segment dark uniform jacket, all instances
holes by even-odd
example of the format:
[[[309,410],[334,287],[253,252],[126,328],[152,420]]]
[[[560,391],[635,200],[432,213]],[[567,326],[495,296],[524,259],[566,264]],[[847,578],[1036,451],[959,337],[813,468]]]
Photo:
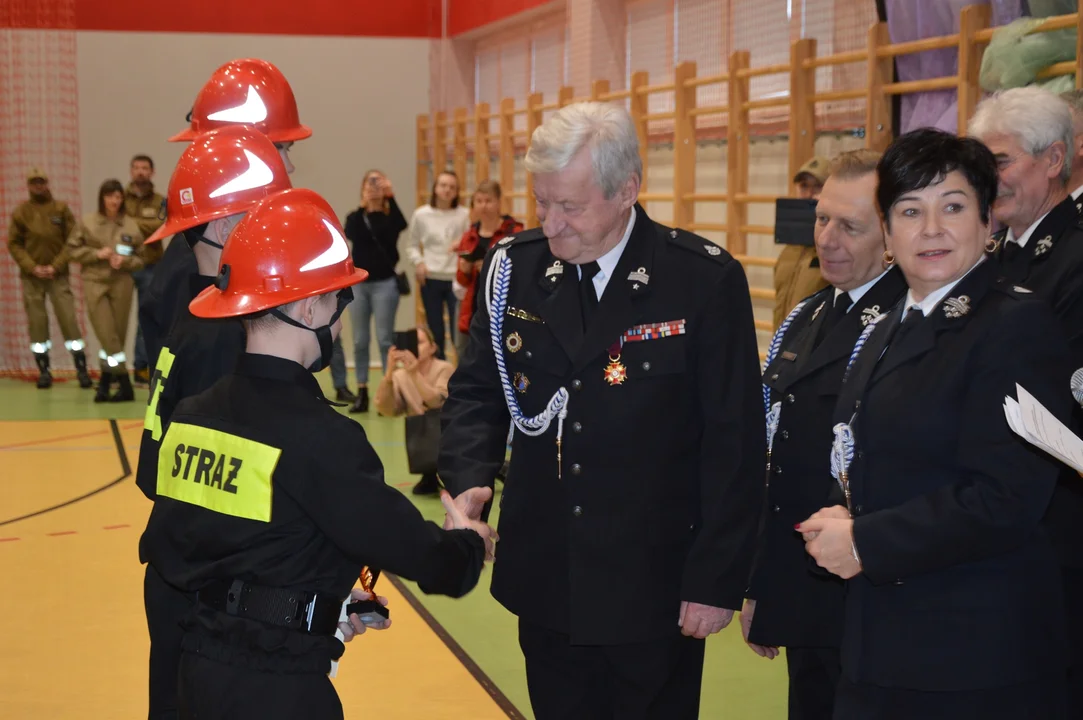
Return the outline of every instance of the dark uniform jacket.
[[[174,409],[181,400],[199,394],[233,371],[240,356],[244,352],[246,337],[243,324],[238,319],[213,319],[197,318],[184,306],[160,353],[152,376],[140,449],[136,481],[137,485],[149,499],[154,499],[157,480],[159,445]],[[189,279],[189,299],[214,284],[214,278],[194,274]]]
[[[476,585],[485,558],[482,539],[472,530],[446,532],[424,519],[406,497],[385,483],[381,463],[360,425],[336,412],[325,400],[314,376],[298,363],[265,355],[244,354],[235,373],[218,381],[210,390],[182,401],[177,407],[162,443],[156,501],[143,543],[147,558],[169,584],[185,592],[196,592],[213,580],[240,580],[274,588],[309,590],[345,600],[365,564],[418,581],[424,591],[461,597]],[[226,661],[269,669],[328,671],[330,659],[340,657],[344,646],[332,636],[312,636],[220,613],[199,604],[190,621],[185,647]]]
[[[928,316],[900,328],[901,305],[874,328],[845,381],[834,420],[851,423],[856,447],[848,475],[852,494],[853,534],[864,571],[848,582],[841,659],[845,675],[853,682],[926,691],[971,691],[1063,677],[1065,633],[1058,564],[1041,521],[1056,483],[1058,464],[1013,433],[1004,415],[1005,396],[1017,397],[1017,382],[1062,420],[1069,418],[1071,397],[1063,390],[1071,373],[1068,349],[1055,316],[1035,295],[997,280],[997,266],[988,260],[973,269]]]
[[[901,273],[893,268],[880,278],[814,348],[814,344],[828,318],[836,289],[830,286],[809,298],[782,338],[778,352],[764,372],[764,382],[771,390],[771,403],[781,402],[781,414],[770,457],[767,504],[756,564],[748,596],[757,602],[749,639],[763,645],[795,647],[838,647],[841,639],[844,583],[837,577],[810,573],[804,542],[793,526],[823,508],[833,486],[828,451],[833,437],[832,422],[844,371],[854,344],[870,320],[889,311],[906,293],[906,283]]]
[[[1005,241],[1007,230],[995,235],[1002,242],[997,255],[1001,273],[1012,282],[1025,286],[1050,303],[1062,323],[1072,351],[1073,368],[1083,367],[1083,221],[1079,217],[1075,201],[1070,196],[1052,210],[1033,232],[1024,248]],[[1061,476],[1046,518],[1048,528],[1063,565],[1083,570],[1083,482],[1075,471],[1063,466]],[[1078,433],[1083,431],[1083,411],[1077,405],[1073,410],[1074,429]],[[1068,392],[1071,384],[1065,379],[1060,390]]]
[[[746,587],[762,490],[764,439],[757,347],[747,282],[742,267],[724,251],[701,237],[656,225],[638,205],[635,226],[584,336],[579,309],[577,267],[557,261],[540,229],[501,242],[514,266],[499,343],[515,398],[528,418],[541,412],[560,387],[570,394],[563,423],[562,465],[558,468],[556,418],[546,433],[533,438],[516,431],[501,505],[500,534],[492,584],[493,597],[523,620],[569,634],[574,644],[616,644],[669,638],[677,627],[681,600],[738,609]],[[441,477],[453,495],[473,486],[491,486],[503,459],[510,419],[492,346],[484,283],[495,253],[491,251],[481,277],[469,348],[451,381],[444,409],[439,467]],[[667,324],[669,336],[618,345],[622,335],[633,328],[658,323]],[[628,374],[622,384],[610,385],[604,377],[612,347]]]
[[[158,354],[176,318],[190,302],[188,277],[198,274],[198,266],[193,252],[181,232],[173,237],[157,265],[151,285],[146,293],[139,293],[139,322],[143,332],[149,367],[156,367]]]

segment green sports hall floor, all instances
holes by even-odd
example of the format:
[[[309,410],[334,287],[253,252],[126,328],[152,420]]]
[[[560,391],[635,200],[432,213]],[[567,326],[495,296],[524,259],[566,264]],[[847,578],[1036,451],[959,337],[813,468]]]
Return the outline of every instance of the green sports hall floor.
[[[514,618],[493,600],[488,591],[490,572],[487,568],[477,589],[461,600],[421,594],[413,583],[405,583],[433,617],[523,717],[531,717],[522,658],[517,643]],[[785,718],[787,682],[784,657],[769,662],[756,656],[742,643],[736,618],[729,628],[708,640],[701,705],[701,718],[775,720]],[[32,383],[0,378],[0,422],[43,423],[54,421],[108,419],[127,420],[142,419],[147,395],[146,389],[137,389],[137,402],[117,405],[94,405],[90,391],[76,392],[72,382],[59,384],[49,391],[38,391]],[[360,421],[385,465],[387,483],[401,488],[426,517],[441,522],[443,514],[438,498],[415,498],[409,494],[409,485],[413,480],[406,468],[402,419],[382,418],[372,411],[362,415],[347,415]],[[425,659],[418,658],[416,673],[425,674]],[[134,465],[137,450],[128,440],[129,454]],[[108,491],[95,498],[94,502],[108,502]],[[326,371],[319,377],[325,388],[330,384]],[[351,644],[350,651],[356,653],[356,645]],[[369,380],[378,383],[378,374]]]

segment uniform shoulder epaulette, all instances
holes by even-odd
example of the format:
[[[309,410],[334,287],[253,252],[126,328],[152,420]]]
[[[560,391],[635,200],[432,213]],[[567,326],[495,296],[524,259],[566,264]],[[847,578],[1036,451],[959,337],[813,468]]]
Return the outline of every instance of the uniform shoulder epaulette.
[[[542,228],[538,227],[520,232],[502,239],[497,243],[496,247],[510,248],[534,241],[547,239]]]
[[[679,229],[668,228],[658,224],[658,230],[666,235],[671,244],[702,258],[712,260],[721,265],[726,265],[733,260],[732,256],[722,247],[694,233]]]
[[[1034,291],[1022,285],[1019,285],[1008,279],[1001,277],[994,282],[993,288],[1009,296],[1020,299],[1024,299],[1034,297]]]

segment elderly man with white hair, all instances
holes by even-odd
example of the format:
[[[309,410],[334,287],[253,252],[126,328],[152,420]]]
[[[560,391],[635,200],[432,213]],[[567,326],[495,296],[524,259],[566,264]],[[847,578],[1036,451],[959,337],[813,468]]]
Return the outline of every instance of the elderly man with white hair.
[[[1070,148],[1071,158],[1071,174],[1068,184],[1071,196],[1076,203],[1077,211],[1083,213],[1083,90],[1077,90],[1061,93],[1060,97],[1066,101],[1070,107],[1073,121],[1073,143]]]
[[[486,258],[468,349],[451,381],[443,415],[439,475],[452,494],[491,484],[503,461],[509,423],[515,424],[511,461],[501,502],[500,538],[490,591],[517,618],[533,711],[539,720],[589,718],[692,720],[697,717],[705,638],[728,625],[746,590],[764,484],[765,436],[758,355],[748,284],[742,268],[727,252],[706,239],[654,223],[636,201],[643,180],[638,141],[630,115],[621,108],[600,103],[567,105],[534,132],[524,164],[531,175],[541,227],[501,241]]]
[[[1002,275],[1040,295],[1053,306],[1069,339],[1076,367],[1083,367],[1083,228],[1069,184],[1077,154],[1072,111],[1063,98],[1035,87],[1007,90],[981,102],[969,126],[969,134],[982,140],[994,153],[998,162],[999,188],[992,215],[1008,227],[994,236],[999,242],[997,257]],[[1083,718],[1083,479],[1066,467],[1061,475],[1045,523],[1062,565],[1070,649],[1069,718]],[[1075,419],[1077,430],[1083,427],[1083,412],[1077,405]],[[1069,391],[1069,378],[1064,378],[1065,393]]]

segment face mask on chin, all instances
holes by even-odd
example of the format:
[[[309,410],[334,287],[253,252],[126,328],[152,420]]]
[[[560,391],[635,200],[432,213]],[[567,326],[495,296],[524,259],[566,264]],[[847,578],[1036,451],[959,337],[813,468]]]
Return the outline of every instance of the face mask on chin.
[[[271,309],[270,313],[287,324],[316,333],[320,351],[320,357],[307,368],[310,372],[316,373],[329,366],[332,358],[334,341],[332,328],[353,299],[353,293],[352,288],[348,287],[337,292],[337,307],[327,324],[314,328],[308,326],[290,317],[277,308]]]

